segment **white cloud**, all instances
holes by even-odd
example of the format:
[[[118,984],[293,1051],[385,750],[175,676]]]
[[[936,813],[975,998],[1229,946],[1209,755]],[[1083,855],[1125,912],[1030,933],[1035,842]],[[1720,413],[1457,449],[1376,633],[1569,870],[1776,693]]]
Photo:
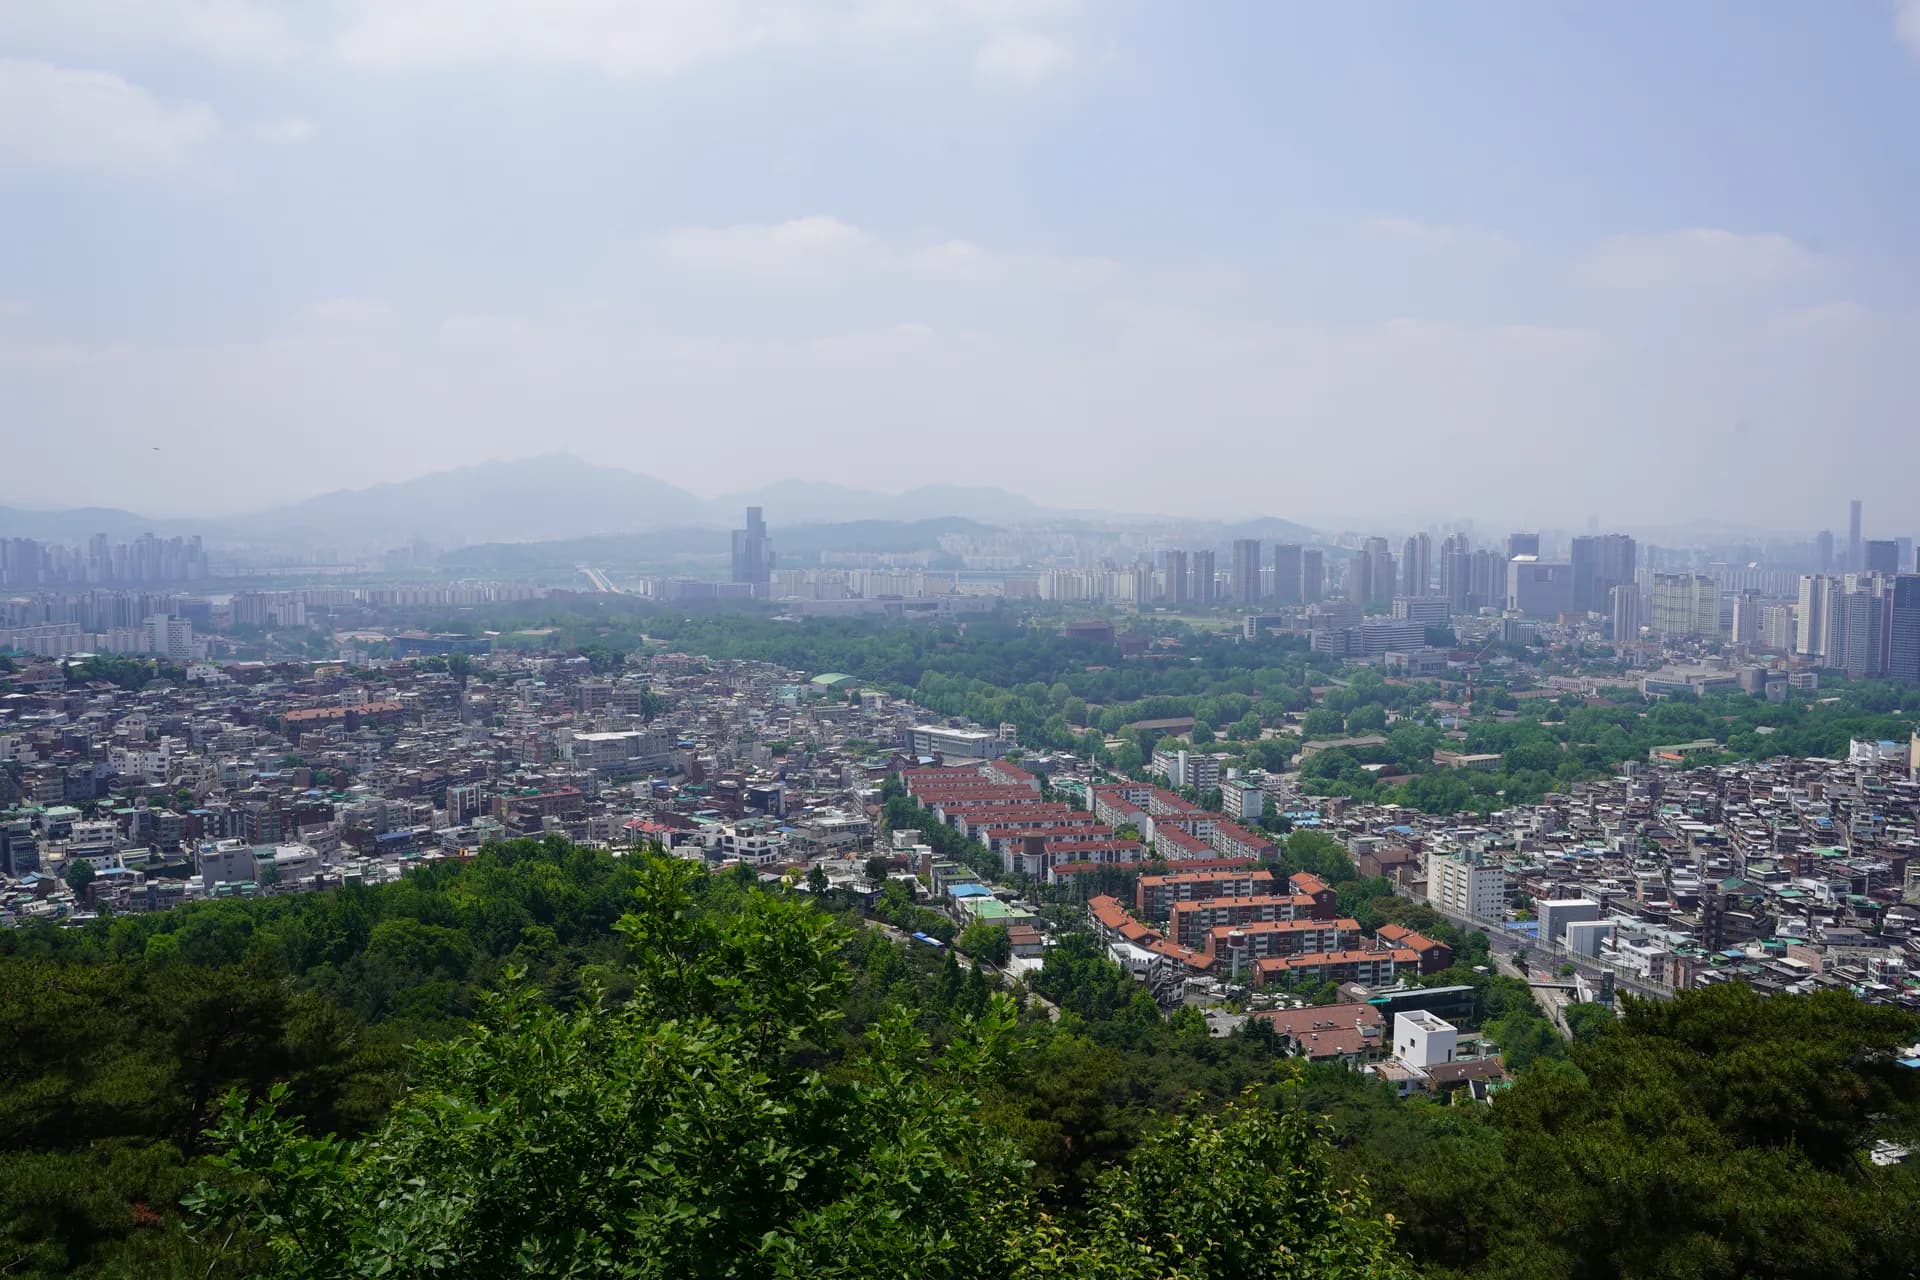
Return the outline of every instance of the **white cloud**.
[[[964,239],[887,239],[835,218],[815,214],[775,224],[741,225],[719,228],[683,227],[667,232],[658,243],[663,256],[674,266],[692,272],[811,283],[852,278],[906,283],[1063,288],[1091,287],[1118,277],[1119,265],[1106,259],[993,250]]]
[[[1438,247],[1452,244],[1457,238],[1457,232],[1451,227],[1425,223],[1406,217],[1383,216],[1366,219],[1360,226],[1364,233],[1377,238]]]
[[[311,139],[316,130],[311,120],[300,117],[286,117],[258,122],[251,130],[252,136],[259,141],[276,146],[293,146],[302,144]]]
[[[166,105],[136,85],[108,72],[67,69],[40,62],[0,59],[0,166],[119,176],[154,176],[180,170],[198,147],[214,136],[220,124],[212,109],[200,104]]]
[[[228,62],[278,62],[297,55],[300,41],[281,13],[259,0],[8,0],[0,5],[0,44],[49,46],[63,50],[101,51],[146,46],[180,49]]]
[[[1920,56],[1920,0],[1896,0],[1894,20],[1896,38],[1915,56]]]
[[[350,62],[381,68],[483,64],[583,66],[613,75],[661,75],[762,47],[930,34],[944,27],[980,29],[1012,21],[1057,16],[1072,6],[1060,0],[548,0],[535,6],[520,0],[356,0],[350,19],[337,36],[337,51]],[[1047,56],[1029,46],[1023,54],[1029,67]],[[1003,55],[1018,63],[1022,55],[1016,50]]]
[[[978,52],[975,65],[981,73],[992,78],[1027,84],[1039,83],[1066,69],[1072,60],[1069,50],[1057,40],[1036,32],[1024,30],[1008,30],[996,33]]]
[[[668,260],[681,268],[706,273],[739,275],[770,279],[821,279],[857,259],[870,244],[870,237],[859,229],[829,216],[809,216],[771,225],[740,225],[722,228],[685,227],[669,232],[661,243]]]
[[[1745,234],[1717,228],[1694,228],[1648,235],[1621,235],[1603,241],[1576,262],[1576,273],[1585,283],[1624,290],[1681,290],[1703,288],[1762,288],[1806,279],[1822,269],[1826,261],[1818,254],[1783,235],[1768,233]]]

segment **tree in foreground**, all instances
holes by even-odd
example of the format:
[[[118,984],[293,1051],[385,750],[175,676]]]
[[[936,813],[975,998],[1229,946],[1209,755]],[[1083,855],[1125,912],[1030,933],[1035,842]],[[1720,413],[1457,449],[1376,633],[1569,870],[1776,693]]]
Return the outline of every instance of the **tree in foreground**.
[[[1090,1219],[1051,1220],[1035,1204],[1015,1145],[978,1118],[974,1092],[1004,1070],[1018,1036],[1013,1003],[998,994],[937,1054],[900,1009],[848,1043],[837,1023],[848,980],[833,926],[807,904],[710,880],[683,863],[653,862],[622,928],[633,942],[634,997],[621,1007],[557,1012],[518,987],[492,1000],[469,1036],[424,1050],[413,1088],[369,1139],[353,1142],[309,1135],[289,1116],[285,1089],[254,1108],[232,1099],[219,1129],[221,1175],[190,1200],[207,1228],[246,1242],[249,1273],[306,1280],[350,1276],[805,1277],[1083,1277],[1088,1280],[1320,1277],[1395,1280],[1404,1274],[1387,1225],[1357,1195],[1337,1191],[1310,1122],[1251,1103],[1168,1127],[1131,1165],[1105,1174]]]

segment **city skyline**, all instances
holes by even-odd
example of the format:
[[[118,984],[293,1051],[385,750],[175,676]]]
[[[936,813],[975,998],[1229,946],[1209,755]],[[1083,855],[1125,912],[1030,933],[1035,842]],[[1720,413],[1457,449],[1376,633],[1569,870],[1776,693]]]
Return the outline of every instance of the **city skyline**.
[[[1270,512],[1321,525],[1390,506],[1426,523],[1466,510],[1520,525],[1566,510],[1624,527],[1681,513],[1712,522],[1864,502],[1891,511],[1917,461],[1911,434],[1916,245],[1903,214],[1920,182],[1901,124],[1920,103],[1920,11],[1911,4],[1834,9],[1813,24],[1791,3],[1742,5],[1736,58],[1713,11],[1222,7],[1204,24],[1147,5],[1044,2],[792,5],[769,21],[754,7],[569,6],[531,31],[511,6],[319,6],[22,0],[0,12],[0,194],[30,255],[0,270],[0,390],[9,402],[13,470],[38,475],[87,452],[89,504],[227,511],[554,446],[717,493],[797,475],[826,479],[854,455],[877,486],[988,482],[1052,500],[1092,445],[1155,465],[1110,467],[1066,505],[1185,514]],[[1788,466],[1811,443],[1848,465]],[[300,466],[266,464],[297,440]],[[1168,451],[1169,432],[1208,447]]]

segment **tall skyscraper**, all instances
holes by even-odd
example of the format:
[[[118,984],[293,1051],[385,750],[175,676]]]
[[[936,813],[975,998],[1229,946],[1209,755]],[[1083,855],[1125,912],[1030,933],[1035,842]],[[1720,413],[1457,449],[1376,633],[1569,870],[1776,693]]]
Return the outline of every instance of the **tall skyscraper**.
[[[1353,553],[1344,585],[1345,596],[1354,606],[1363,609],[1373,596],[1373,556],[1366,550],[1362,549]]]
[[[1275,546],[1274,565],[1273,596],[1277,603],[1285,605],[1303,603],[1302,576],[1303,549],[1299,544],[1281,543]]]
[[[1849,572],[1860,572],[1864,565],[1862,542],[1862,505],[1860,499],[1853,499],[1849,506],[1849,534],[1845,570]]]
[[[1255,604],[1261,599],[1261,543],[1253,539],[1235,539],[1232,544],[1232,558],[1230,588],[1232,602],[1240,604]]]
[[[1192,599],[1198,604],[1211,607],[1217,600],[1215,553],[1212,549],[1203,549],[1192,552],[1193,576]]]
[[[1898,573],[1901,569],[1898,543],[1894,540],[1870,540],[1864,543],[1864,572],[1891,575]]]
[[[1323,552],[1317,549],[1303,549],[1301,556],[1301,577],[1300,595],[1302,604],[1320,603],[1325,593],[1325,573]]]
[[[1188,602],[1190,593],[1190,575],[1187,552],[1183,550],[1169,550],[1164,553],[1164,597],[1170,604],[1183,605]]]
[[[732,581],[737,584],[750,584],[754,597],[765,598],[770,594],[770,581],[774,558],[773,550],[766,534],[762,508],[755,506],[746,508],[746,528],[732,532]]]
[[[1834,537],[1830,530],[1822,530],[1816,537],[1814,547],[1814,570],[1818,573],[1829,573],[1833,571]]]

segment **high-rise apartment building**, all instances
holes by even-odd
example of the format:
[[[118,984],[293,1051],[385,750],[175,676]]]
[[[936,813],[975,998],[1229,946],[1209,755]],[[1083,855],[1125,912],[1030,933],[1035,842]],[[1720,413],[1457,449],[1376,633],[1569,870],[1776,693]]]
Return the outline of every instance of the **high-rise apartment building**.
[[[1401,595],[1411,597],[1421,597],[1431,594],[1432,547],[1430,534],[1420,533],[1407,538],[1403,546]]]
[[[1772,653],[1786,654],[1792,651],[1796,642],[1794,605],[1776,603],[1763,607],[1761,614],[1759,648]]]
[[[770,596],[771,574],[775,556],[767,536],[762,507],[754,506],[746,508],[746,528],[732,532],[732,582],[751,586],[753,595],[759,598]]]
[[[1215,552],[1210,549],[1195,550],[1192,555],[1192,599],[1199,605],[1210,606],[1216,603],[1218,598],[1216,581]]]
[[[1275,546],[1273,574],[1273,597],[1277,603],[1286,605],[1303,603],[1302,580],[1303,549],[1299,544],[1281,543]]]
[[[1181,605],[1187,604],[1190,594],[1190,575],[1187,552],[1183,550],[1169,550],[1164,553],[1163,561],[1164,597],[1170,604]]]
[[[1898,679],[1907,683],[1920,683],[1920,574],[1901,574],[1887,590],[1887,679]]]
[[[1261,543],[1253,539],[1236,539],[1232,544],[1230,591],[1232,602],[1240,604],[1253,604],[1261,600]]]
[[[1886,655],[1882,629],[1886,619],[1886,601],[1874,580],[1859,582],[1850,579],[1846,590],[1833,600],[1833,609],[1840,622],[1839,651],[1828,653],[1827,664],[1843,669],[1849,676],[1857,678],[1877,676],[1882,673]]]
[[[1614,586],[1610,593],[1611,638],[1618,643],[1630,643],[1638,641],[1643,623],[1640,590],[1636,583],[1629,582]]]
[[[1903,573],[1894,579],[1889,595],[1890,621],[1886,668],[1889,679],[1920,684],[1920,574]]]
[[[1734,598],[1729,633],[1733,644],[1757,648],[1761,643],[1763,610],[1767,607],[1759,590],[1747,589],[1742,591]]]
[[[1719,586],[1715,579],[1705,574],[1680,572],[1676,573],[1656,573],[1653,578],[1649,625],[1655,634],[1664,637],[1717,638],[1720,634]]]
[[[1860,572],[1864,564],[1862,541],[1862,505],[1860,499],[1853,499],[1849,506],[1849,532],[1845,570],[1849,572]]]
[[[1427,891],[1429,904],[1447,915],[1496,922],[1504,919],[1509,880],[1503,867],[1486,863],[1476,855],[1443,856],[1429,855],[1427,866]]]
[[[1300,597],[1303,604],[1319,603],[1325,596],[1325,572],[1323,552],[1317,549],[1303,549],[1301,555],[1301,580]]]
[[[1369,583],[1370,587],[1368,603],[1388,604],[1398,589],[1395,561],[1387,539],[1382,537],[1371,537],[1366,540],[1365,548],[1371,562]]]
[[[1829,599],[1835,580],[1826,574],[1809,574],[1801,576],[1796,618],[1796,638],[1793,651],[1799,656],[1818,659],[1826,656]]]

